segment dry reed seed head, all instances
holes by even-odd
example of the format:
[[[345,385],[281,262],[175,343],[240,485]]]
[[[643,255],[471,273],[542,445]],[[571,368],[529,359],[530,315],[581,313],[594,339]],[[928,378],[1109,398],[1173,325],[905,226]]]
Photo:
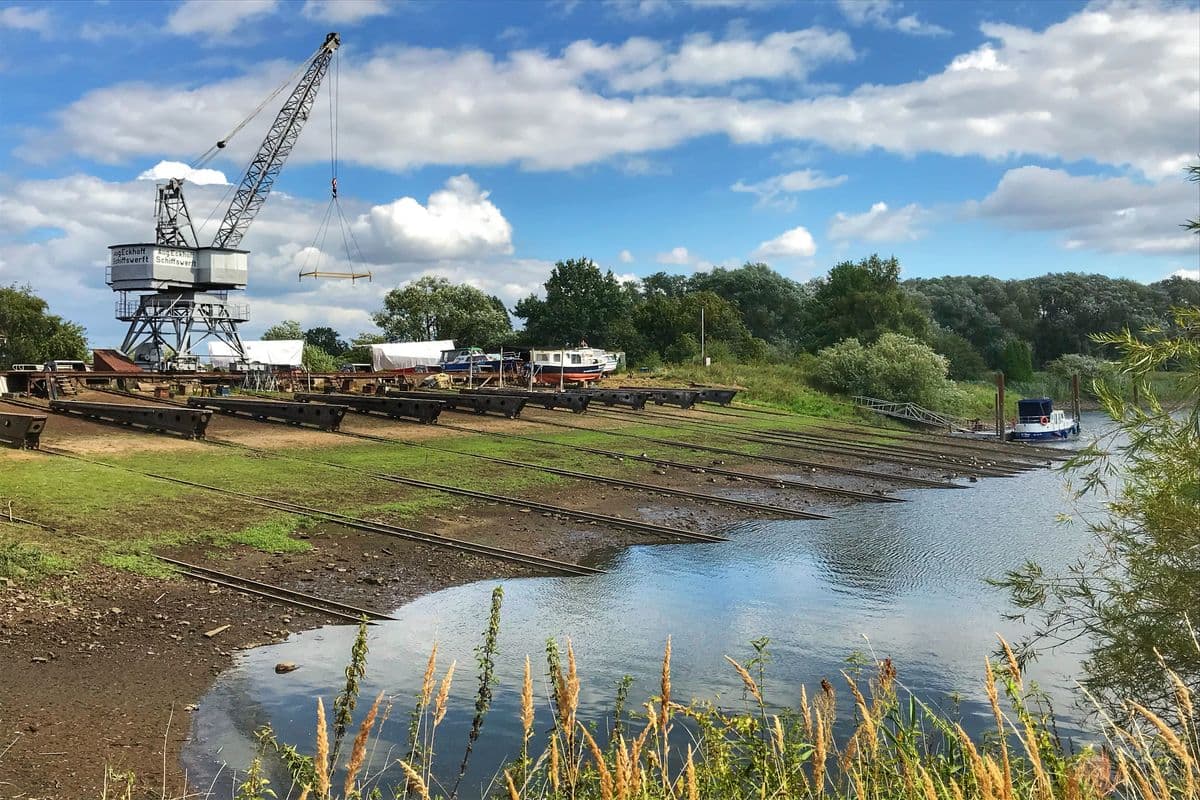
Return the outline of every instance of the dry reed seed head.
[[[353,743],[350,758],[347,765],[347,771],[342,793],[346,798],[350,797],[354,789],[357,776],[365,762],[368,739],[377,717],[385,693],[381,691],[378,695],[361,724]]]
[[[614,769],[615,773],[614,784],[616,800],[628,800],[631,789],[629,755],[623,737],[618,735],[615,745]]]
[[[806,739],[811,742],[814,737],[812,715],[805,686],[801,685],[800,704],[800,708],[803,727]]]
[[[438,650],[438,645],[436,641],[431,650],[424,673],[420,698],[420,704],[423,708],[428,706],[432,697],[436,667],[436,658]]]
[[[398,762],[405,774],[408,782],[407,786],[409,793],[415,793],[420,800],[430,800],[428,788],[420,773],[404,760],[399,760]]]
[[[298,794],[297,800],[308,800],[310,792],[310,787],[306,786],[301,789],[299,796]]]
[[[932,779],[928,771],[918,761],[917,766],[918,774],[924,794],[925,800],[940,800]]]
[[[568,657],[568,672],[566,681],[567,701],[566,705],[567,713],[567,719],[564,726],[568,731],[573,731],[580,693],[580,684],[572,641],[568,639],[567,653]]]
[[[773,732],[775,745],[779,755],[783,757],[786,751],[786,742],[785,735],[781,719],[779,715],[773,715],[772,720]]]
[[[603,753],[586,727],[581,723],[579,728],[597,769],[600,784],[601,800],[614,800],[614,789],[612,775],[605,761]]]
[[[815,730],[814,749],[812,767],[812,781],[815,790],[819,792],[823,791],[825,770],[825,763],[827,755],[826,746],[826,741],[828,734],[826,727],[825,717],[819,706],[815,711]]]
[[[530,657],[527,655],[525,663],[522,688],[521,707],[521,718],[524,740],[528,741],[532,734],[534,719],[533,692],[533,686]]]
[[[448,697],[456,664],[456,660],[451,663],[440,684],[434,706],[433,724],[435,728],[441,723],[447,711],[447,705]]]
[[[1191,760],[1182,742],[1166,722],[1154,712],[1135,702],[1130,702],[1130,706],[1139,714],[1149,721],[1156,729],[1164,742],[1179,761],[1181,766],[1188,766]]]
[[[759,704],[763,705],[763,698],[757,685],[750,673],[745,667],[727,654],[724,658],[730,663],[741,678],[746,688]]]
[[[558,745],[557,743],[558,739],[556,735],[552,735],[550,741],[549,774],[552,789],[556,794],[559,790],[560,782],[560,762]]]
[[[511,774],[511,770],[505,770],[504,775],[505,775],[506,785],[509,800],[521,800],[520,796],[518,792]]]
[[[330,785],[329,770],[329,748],[328,735],[325,711],[322,698],[318,697],[317,706],[316,751],[314,761],[314,768],[318,800],[326,800],[329,796]]]
[[[949,785],[951,800],[965,800],[963,791],[956,779],[950,777]]]
[[[661,675],[661,695],[660,726],[663,730],[665,735],[667,723],[669,716],[669,706],[671,695],[671,637],[668,635],[664,650]]]
[[[996,635],[1002,646],[1006,659],[1009,673],[1011,678],[1018,688],[1023,689],[1023,683],[1018,662],[1008,642],[998,632]]]
[[[956,723],[955,728],[971,768],[971,774],[974,780],[981,798],[988,800],[993,797],[992,780],[987,768],[974,743],[961,726]]]

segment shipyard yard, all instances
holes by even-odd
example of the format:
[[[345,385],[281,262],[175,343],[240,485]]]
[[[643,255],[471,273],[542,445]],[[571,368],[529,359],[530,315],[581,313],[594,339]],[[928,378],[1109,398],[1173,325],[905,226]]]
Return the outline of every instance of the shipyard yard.
[[[374,612],[380,617],[423,594],[465,583],[542,575],[587,574],[621,548],[637,544],[712,540],[745,519],[833,519],[852,504],[894,502],[903,490],[969,492],[973,481],[1047,467],[1059,452],[887,430],[860,420],[831,421],[732,404],[699,403],[687,409],[651,402],[643,409],[597,404],[582,413],[525,406],[517,417],[443,409],[435,425],[351,411],[334,431],[213,413],[202,438],[146,430],[49,411],[39,450],[1,450],[0,493],[8,502],[6,526],[49,554],[59,573],[43,593],[6,585],[0,631],[11,665],[0,678],[17,735],[0,769],[0,782],[44,775],[32,796],[93,792],[106,767],[180,780],[178,757],[195,703],[238,650],[288,638],[289,633]],[[70,401],[172,409],[171,402],[119,391],[83,390]],[[45,400],[0,401],[0,413],[33,413]],[[70,770],[61,769],[58,752],[75,754]]]

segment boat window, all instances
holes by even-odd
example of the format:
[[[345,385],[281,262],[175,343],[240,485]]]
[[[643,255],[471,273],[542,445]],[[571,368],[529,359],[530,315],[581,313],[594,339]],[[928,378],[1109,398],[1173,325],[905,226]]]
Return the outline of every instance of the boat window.
[[[561,359],[561,353],[555,353],[553,360],[558,363]]]
[[[582,364],[582,359],[581,355],[577,354],[571,354],[571,364]]]

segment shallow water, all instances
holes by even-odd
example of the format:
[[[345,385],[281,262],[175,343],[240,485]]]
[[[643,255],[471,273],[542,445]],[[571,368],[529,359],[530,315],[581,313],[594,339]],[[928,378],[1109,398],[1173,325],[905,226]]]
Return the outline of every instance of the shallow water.
[[[580,719],[602,720],[611,713],[615,684],[627,672],[637,678],[630,696],[635,704],[656,692],[664,642],[672,637],[674,697],[716,699],[727,705],[742,703],[742,684],[722,658],[726,653],[744,661],[752,655],[750,639],[769,636],[768,699],[782,705],[794,703],[802,683],[814,688],[824,676],[843,686],[837,674],[855,654],[893,658],[903,684],[931,704],[957,709],[967,730],[983,728],[990,713],[981,703],[983,660],[996,646],[995,632],[1019,639],[1023,626],[1003,619],[1007,596],[984,582],[1031,559],[1052,571],[1081,557],[1088,538],[1081,524],[1060,525],[1055,518],[1073,506],[1060,473],[1041,470],[1010,478],[984,479],[962,491],[922,489],[903,492],[907,504],[864,504],[835,511],[829,521],[750,521],[727,530],[728,543],[636,546],[623,551],[604,564],[608,574],[581,578],[539,578],[506,581],[497,671],[500,683],[462,795],[470,798],[519,747],[517,707],[525,655],[532,657],[536,674],[544,674],[546,638],[572,639],[583,679]],[[282,738],[311,753],[315,698],[323,695],[328,707],[340,684],[355,629],[333,625],[244,653],[201,702],[184,758],[191,774],[207,784],[225,763],[240,768],[248,761],[253,728],[270,721]],[[366,698],[383,689],[397,701],[376,759],[381,764],[387,744],[403,747],[408,715],[432,642],[439,643],[439,674],[453,658],[458,662],[451,712],[438,732],[443,769],[456,774],[474,702],[474,647],[482,640],[493,580],[432,593],[397,610],[397,621],[371,628]],[[1054,652],[1036,661],[1032,674],[1054,699],[1064,736],[1081,733],[1068,691],[1079,663],[1076,653]],[[302,668],[281,677],[272,671],[278,661],[294,661]],[[539,731],[548,725],[549,713],[544,701],[539,706]],[[1084,429],[1095,431],[1101,417],[1085,414]],[[545,680],[538,681],[538,693],[545,698]]]

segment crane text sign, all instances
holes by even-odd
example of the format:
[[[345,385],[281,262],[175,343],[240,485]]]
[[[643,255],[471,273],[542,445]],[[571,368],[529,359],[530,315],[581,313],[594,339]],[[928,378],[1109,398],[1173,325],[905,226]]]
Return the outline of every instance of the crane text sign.
[[[196,263],[196,253],[190,250],[149,245],[130,245],[111,248],[110,265],[114,267],[125,266],[145,266],[192,269]]]

